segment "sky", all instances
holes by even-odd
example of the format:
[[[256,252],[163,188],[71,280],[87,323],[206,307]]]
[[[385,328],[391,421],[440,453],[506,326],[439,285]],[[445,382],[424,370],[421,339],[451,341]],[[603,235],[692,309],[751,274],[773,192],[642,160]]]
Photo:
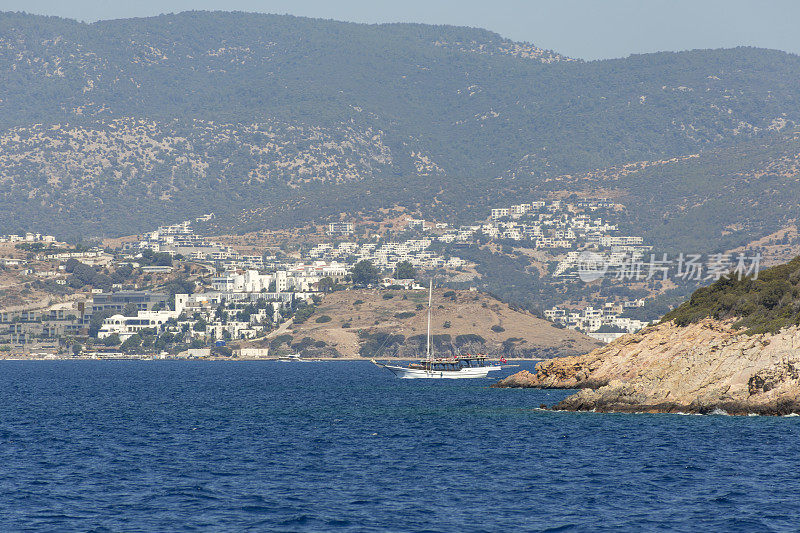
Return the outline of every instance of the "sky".
[[[699,48],[725,48],[745,45],[777,49],[800,55],[800,32],[796,29],[800,16],[800,0],[452,0],[127,0],[0,0],[0,10],[60,16],[90,22],[102,19],[140,17],[191,10],[233,10],[294,15],[365,23],[406,22],[482,27],[518,41],[525,41],[573,57],[589,60],[622,57],[635,53],[684,50]]]

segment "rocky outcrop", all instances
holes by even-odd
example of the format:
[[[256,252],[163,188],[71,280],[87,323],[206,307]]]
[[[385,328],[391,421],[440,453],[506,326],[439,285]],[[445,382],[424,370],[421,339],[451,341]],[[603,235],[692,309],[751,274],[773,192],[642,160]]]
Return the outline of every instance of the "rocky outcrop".
[[[522,371],[498,383],[494,387],[521,387],[582,389],[553,407],[561,410],[617,412],[668,412],[707,413],[721,410],[731,414],[768,414],[781,415],[800,412],[800,330],[796,327],[787,328],[775,334],[747,335],[731,327],[731,323],[708,319],[682,328],[670,322],[648,328],[637,334],[625,336],[608,345],[581,356],[559,358],[539,363],[535,373]]]

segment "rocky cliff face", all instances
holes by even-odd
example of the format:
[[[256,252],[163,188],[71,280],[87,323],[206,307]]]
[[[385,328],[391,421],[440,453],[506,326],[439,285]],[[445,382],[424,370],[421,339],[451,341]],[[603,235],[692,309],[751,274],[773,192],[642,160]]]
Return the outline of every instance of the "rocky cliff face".
[[[800,412],[800,329],[794,325],[775,334],[748,335],[731,327],[732,321],[723,322],[707,319],[686,327],[678,327],[672,321],[648,328],[637,334],[625,336],[610,344],[585,355],[553,359],[539,364],[535,374],[520,372],[494,385],[498,387],[521,387],[583,389],[556,405],[555,409],[582,411],[594,410],[608,412],[667,412],[708,413],[719,409],[731,414],[766,414],[781,415]]]

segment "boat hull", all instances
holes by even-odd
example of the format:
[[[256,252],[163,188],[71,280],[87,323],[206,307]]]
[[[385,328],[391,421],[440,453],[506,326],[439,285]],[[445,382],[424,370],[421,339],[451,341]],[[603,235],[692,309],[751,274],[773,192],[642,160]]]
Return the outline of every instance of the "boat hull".
[[[414,369],[410,368],[376,363],[390,371],[399,378],[404,379],[463,379],[486,378],[489,372],[501,370],[501,366],[497,365],[478,367],[462,368],[458,370],[434,370]]]

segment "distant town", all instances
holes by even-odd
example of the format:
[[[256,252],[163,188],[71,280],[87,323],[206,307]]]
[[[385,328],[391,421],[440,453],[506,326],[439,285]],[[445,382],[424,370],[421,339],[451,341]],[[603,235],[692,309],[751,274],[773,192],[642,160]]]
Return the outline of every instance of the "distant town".
[[[537,201],[492,209],[484,221],[460,227],[406,216],[397,236],[356,235],[356,222],[331,222],[326,228],[327,241],[304,247],[294,255],[271,252],[248,254],[195,232],[194,224],[213,220],[213,213],[174,225],[162,226],[147,234],[122,240],[113,246],[71,246],[51,236],[34,233],[0,236],[0,266],[9,289],[17,278],[29,298],[42,292],[37,304],[17,305],[8,302],[0,312],[0,352],[48,354],[70,352],[76,355],[103,357],[143,352],[158,356],[203,357],[214,356],[268,357],[271,346],[239,348],[235,355],[226,345],[232,340],[267,339],[289,321],[302,322],[324,293],[353,286],[372,286],[405,290],[421,289],[416,280],[423,272],[449,272],[452,279],[471,279],[469,262],[443,250],[442,245],[472,246],[477,242],[519,242],[530,248],[559,252],[552,273],[555,278],[575,278],[579,252],[589,248],[612,262],[640,257],[650,249],[638,235],[619,235],[618,225],[608,217],[625,207],[603,199],[594,201]],[[578,330],[606,343],[649,323],[624,316],[625,312],[645,305],[642,299],[601,303],[599,307],[574,308],[557,306],[544,310],[544,317],[560,327]]]

